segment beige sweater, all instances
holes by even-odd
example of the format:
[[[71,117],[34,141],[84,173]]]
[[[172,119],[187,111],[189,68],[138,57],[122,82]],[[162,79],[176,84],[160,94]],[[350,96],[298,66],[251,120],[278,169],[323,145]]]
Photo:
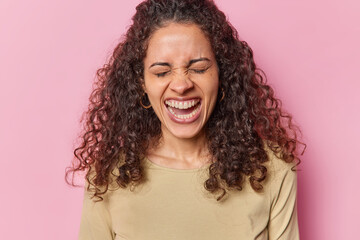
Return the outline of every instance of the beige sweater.
[[[254,191],[247,182],[242,191],[229,191],[225,201],[216,202],[215,196],[204,189],[203,184],[207,177],[207,166],[200,169],[184,170],[167,168],[157,165],[146,159],[144,165],[147,177],[147,181],[133,190],[119,188],[113,191],[107,191],[102,202],[95,202],[89,198],[91,194],[85,191],[79,236],[79,240],[108,240],[112,239],[119,240],[123,239],[132,240],[171,240],[175,239],[182,240],[261,240],[270,239],[299,240],[296,204],[296,173],[290,169],[293,165],[285,163],[270,153],[270,161],[266,163],[268,170],[268,175],[263,185],[265,189],[259,193]]]

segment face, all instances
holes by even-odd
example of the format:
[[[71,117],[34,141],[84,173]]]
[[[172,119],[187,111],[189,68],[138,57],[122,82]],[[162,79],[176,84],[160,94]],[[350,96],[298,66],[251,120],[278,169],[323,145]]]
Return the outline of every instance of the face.
[[[171,23],[155,31],[149,39],[147,52],[144,61],[144,90],[147,94],[153,109],[161,122],[163,134],[171,134],[178,138],[194,138],[203,132],[204,127],[212,112],[215,106],[219,84],[218,73],[218,69],[213,51],[209,41],[201,29],[196,24],[185,24]]]

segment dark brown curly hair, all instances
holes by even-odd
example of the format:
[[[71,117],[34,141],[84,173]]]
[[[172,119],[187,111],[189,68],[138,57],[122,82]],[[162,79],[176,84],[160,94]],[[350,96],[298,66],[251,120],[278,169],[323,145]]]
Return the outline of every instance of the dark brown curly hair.
[[[252,50],[245,41],[239,40],[238,33],[227,20],[223,12],[219,10],[212,0],[146,0],[138,5],[130,26],[121,42],[116,47],[108,63],[98,70],[88,110],[82,117],[86,119],[81,145],[75,149],[73,165],[66,170],[66,178],[69,184],[69,173],[73,178],[75,172],[85,171],[88,188],[94,190],[94,196],[100,197],[109,189],[111,171],[117,168],[119,173],[115,181],[122,188],[141,183],[144,178],[144,170],[141,164],[150,141],[158,142],[161,137],[161,124],[152,108],[144,109],[139,103],[143,95],[142,87],[144,71],[143,60],[145,56],[149,37],[158,29],[171,22],[196,24],[201,28],[208,38],[213,49],[219,69],[219,97],[222,88],[226,96],[222,101],[218,100],[214,110],[205,127],[209,150],[214,160],[209,168],[209,177],[203,185],[211,194],[220,191],[219,200],[226,194],[227,190],[241,190],[244,178],[248,177],[253,190],[260,191],[268,169],[263,165],[268,160],[267,147],[286,162],[300,162],[297,151],[301,143],[296,135],[301,131],[293,124],[291,115],[281,110],[281,101],[275,97],[272,88],[266,84],[266,76],[254,63]]]

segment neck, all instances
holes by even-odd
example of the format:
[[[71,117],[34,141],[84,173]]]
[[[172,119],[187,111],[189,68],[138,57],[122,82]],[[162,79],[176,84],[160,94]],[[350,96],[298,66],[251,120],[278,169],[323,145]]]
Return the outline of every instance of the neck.
[[[207,146],[207,142],[205,132],[203,131],[196,136],[192,138],[179,138],[173,135],[165,129],[163,127],[162,132],[162,137],[159,143],[156,147],[151,147],[150,154],[154,156],[155,155],[169,160],[170,161],[175,161],[180,164],[189,165],[198,165],[207,162],[209,159],[209,154]]]

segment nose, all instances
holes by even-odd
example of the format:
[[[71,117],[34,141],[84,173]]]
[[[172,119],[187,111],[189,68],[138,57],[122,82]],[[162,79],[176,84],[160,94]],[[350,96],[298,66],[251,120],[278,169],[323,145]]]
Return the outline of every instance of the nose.
[[[176,76],[174,76],[169,86],[170,89],[179,94],[183,94],[187,91],[193,88],[194,86],[193,82],[189,78],[186,74],[176,74]]]

